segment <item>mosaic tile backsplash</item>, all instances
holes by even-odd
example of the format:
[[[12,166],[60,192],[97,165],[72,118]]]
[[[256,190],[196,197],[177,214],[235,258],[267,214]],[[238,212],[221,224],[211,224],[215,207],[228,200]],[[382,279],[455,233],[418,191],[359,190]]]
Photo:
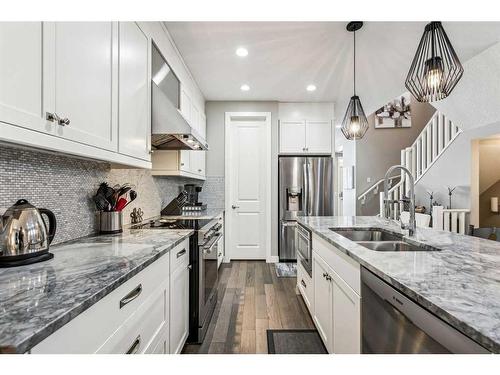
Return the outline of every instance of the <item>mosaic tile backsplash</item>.
[[[110,164],[75,158],[57,154],[0,146],[0,213],[2,213],[19,199],[24,198],[34,205],[52,210],[57,217],[57,230],[54,244],[85,236],[96,232],[97,214],[92,197],[101,182],[107,181],[110,185],[128,183],[135,185],[138,195],[137,199],[124,210],[124,222],[129,223],[131,210],[135,207],[141,207],[144,212],[144,218],[158,215],[162,207],[177,195],[184,184],[191,183],[203,185],[202,181],[178,177],[153,177],[148,170],[134,169],[111,169]],[[222,207],[213,203],[224,200],[224,178],[207,178],[207,191],[202,191],[201,199],[210,203],[210,207]]]

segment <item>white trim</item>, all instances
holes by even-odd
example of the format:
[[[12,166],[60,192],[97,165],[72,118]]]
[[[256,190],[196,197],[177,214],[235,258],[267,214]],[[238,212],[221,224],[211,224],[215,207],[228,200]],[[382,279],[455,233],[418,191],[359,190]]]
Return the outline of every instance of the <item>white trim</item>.
[[[279,263],[279,256],[269,256],[266,260],[267,263]]]
[[[272,162],[271,153],[272,126],[271,117],[271,112],[225,112],[225,198],[225,209],[227,213],[231,212],[229,177],[230,169],[230,159],[228,156],[228,151],[230,147],[229,128],[232,117],[245,118],[265,118],[266,126],[266,161],[267,159],[266,168],[267,181],[266,186],[266,226],[267,230],[266,237],[266,262],[271,263],[275,257],[271,257],[271,218],[272,212],[271,208],[272,192],[271,186],[272,182],[272,173],[271,166]],[[227,217],[225,229],[226,235],[226,239],[231,236],[231,220]],[[225,251],[225,261],[231,262],[231,251],[229,247]],[[230,239],[225,243],[230,244]]]

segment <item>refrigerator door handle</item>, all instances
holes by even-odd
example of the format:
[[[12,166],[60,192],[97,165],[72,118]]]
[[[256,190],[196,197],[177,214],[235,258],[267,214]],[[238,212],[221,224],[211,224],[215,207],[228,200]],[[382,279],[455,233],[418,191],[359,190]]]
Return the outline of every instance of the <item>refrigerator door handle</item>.
[[[309,202],[309,186],[308,169],[308,165],[307,160],[303,165],[304,186],[303,205],[303,212],[304,210],[306,216],[310,215],[309,214],[309,206],[308,208]]]

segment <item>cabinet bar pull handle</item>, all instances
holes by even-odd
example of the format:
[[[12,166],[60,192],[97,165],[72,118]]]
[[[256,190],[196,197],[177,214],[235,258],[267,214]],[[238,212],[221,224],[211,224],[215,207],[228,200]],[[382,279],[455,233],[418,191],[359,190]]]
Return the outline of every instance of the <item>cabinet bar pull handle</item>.
[[[306,288],[307,288],[306,284],[303,279],[302,281],[301,279],[301,283],[305,289]]]
[[[178,258],[180,257],[186,253],[186,249],[184,249],[180,251],[176,254],[177,259]]]
[[[136,339],[134,341],[130,348],[127,350],[126,354],[135,354],[138,352],[140,345],[141,341],[141,337],[139,334]]]
[[[124,307],[127,304],[133,301],[134,300],[141,294],[142,290],[142,284],[139,284],[137,287],[120,300],[120,309]]]

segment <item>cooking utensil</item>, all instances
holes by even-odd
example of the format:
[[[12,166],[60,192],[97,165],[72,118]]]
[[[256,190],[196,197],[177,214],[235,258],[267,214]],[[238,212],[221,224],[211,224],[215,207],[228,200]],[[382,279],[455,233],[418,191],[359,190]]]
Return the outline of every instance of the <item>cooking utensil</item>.
[[[127,204],[127,200],[124,198],[120,198],[117,203],[115,209],[115,211],[122,211]]]
[[[134,190],[130,190],[129,194],[129,198],[127,203],[124,207],[124,208],[126,207],[133,201],[137,198],[137,192]]]

